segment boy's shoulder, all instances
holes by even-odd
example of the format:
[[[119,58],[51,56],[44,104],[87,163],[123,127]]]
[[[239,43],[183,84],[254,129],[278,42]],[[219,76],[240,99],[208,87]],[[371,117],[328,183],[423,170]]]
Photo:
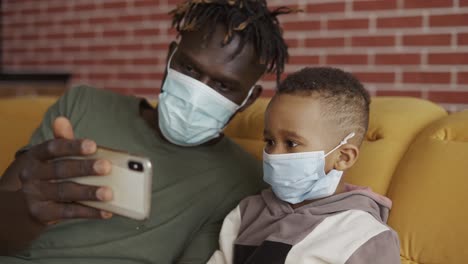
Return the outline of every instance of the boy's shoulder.
[[[367,212],[359,210],[349,210],[326,217],[313,228],[309,230],[307,235],[295,243],[292,247],[288,255],[288,259],[293,263],[309,263],[306,260],[312,261],[316,259],[327,259],[332,260],[331,263],[344,263],[348,264],[361,263],[399,263],[399,245],[398,236],[396,232]],[[340,255],[335,253],[340,251]]]
[[[396,263],[400,263],[400,244],[398,234],[393,229],[389,228],[389,229],[378,234],[374,236],[368,240],[355,250],[353,252],[349,257],[345,263],[346,264],[371,263],[386,263],[391,264]]]
[[[377,218],[367,210],[355,209],[344,209],[350,207],[346,206],[338,208],[333,206],[334,197],[324,200],[319,204],[308,206],[295,210],[286,204],[276,199],[272,193],[271,189],[265,189],[261,194],[247,197],[239,205],[237,214],[241,221],[237,240],[237,244],[250,244],[258,246],[263,245],[265,248],[269,241],[281,242],[285,245],[289,245],[290,249],[285,253],[290,263],[313,263],[318,259],[330,259],[332,263],[399,263],[399,242],[397,233],[388,226],[382,220]],[[283,232],[287,229],[287,233]]]

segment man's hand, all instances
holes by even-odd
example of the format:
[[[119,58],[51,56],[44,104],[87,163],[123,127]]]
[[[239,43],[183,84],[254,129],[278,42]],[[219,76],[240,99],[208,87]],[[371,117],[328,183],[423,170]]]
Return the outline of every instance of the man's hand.
[[[83,140],[75,139],[72,127],[68,119],[59,116],[54,122],[53,128],[55,138],[34,147],[17,158],[24,165],[19,171],[19,179],[22,186],[20,190],[23,194],[30,214],[33,218],[43,224],[49,224],[63,219],[80,218],[108,218],[113,217],[111,213],[80,205],[75,201],[107,201],[112,200],[112,192],[109,188],[83,185],[71,182],[61,181],[69,178],[94,175],[103,177],[111,172],[111,163],[106,160],[82,160],[60,159],[72,156],[86,156],[95,153],[97,148],[96,143],[88,139]]]

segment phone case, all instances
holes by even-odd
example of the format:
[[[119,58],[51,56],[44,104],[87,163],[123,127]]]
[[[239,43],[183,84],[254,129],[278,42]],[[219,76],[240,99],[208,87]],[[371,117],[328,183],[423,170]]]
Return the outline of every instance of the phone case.
[[[96,153],[90,156],[82,157],[70,157],[73,159],[104,159],[109,160],[112,164],[112,170],[110,174],[105,176],[89,176],[72,178],[67,180],[82,184],[97,186],[105,186],[110,187],[113,191],[113,200],[108,202],[88,201],[84,201],[78,202],[85,205],[114,213],[123,216],[138,220],[146,220],[149,216],[151,205],[152,177],[152,165],[150,159],[106,148],[99,147]],[[143,171],[131,170],[129,163],[134,164],[138,163],[138,167],[142,167]]]

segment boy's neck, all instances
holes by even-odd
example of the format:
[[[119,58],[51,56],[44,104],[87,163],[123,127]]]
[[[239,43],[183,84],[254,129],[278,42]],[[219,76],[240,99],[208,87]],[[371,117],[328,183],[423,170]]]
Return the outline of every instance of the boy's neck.
[[[294,209],[296,209],[303,206],[311,203],[325,198],[330,197],[330,196],[325,197],[311,200],[306,200],[300,203],[294,204],[290,204],[290,206]],[[342,193],[345,192],[345,184],[344,177],[342,177],[339,183],[335,192],[331,196]]]

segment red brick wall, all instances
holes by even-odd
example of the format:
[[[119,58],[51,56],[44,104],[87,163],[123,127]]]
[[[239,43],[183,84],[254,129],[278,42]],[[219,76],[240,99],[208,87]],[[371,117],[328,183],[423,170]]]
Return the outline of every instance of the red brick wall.
[[[340,67],[355,73],[366,85],[373,95],[407,95],[429,99],[454,109],[467,108],[468,104],[468,0],[335,0],[270,0],[271,6],[285,4],[302,8],[306,12],[283,17],[284,34],[290,46],[291,59],[286,71],[290,72],[308,65],[330,65]],[[2,13],[3,23],[3,65],[6,70],[22,70],[69,71],[73,74],[72,85],[86,83],[124,93],[134,93],[153,97],[160,86],[165,63],[167,44],[176,36],[170,28],[170,19],[167,13],[179,1],[171,0],[79,0],[74,1],[54,0],[4,0]],[[273,76],[266,76],[264,85],[270,89],[274,87]]]

